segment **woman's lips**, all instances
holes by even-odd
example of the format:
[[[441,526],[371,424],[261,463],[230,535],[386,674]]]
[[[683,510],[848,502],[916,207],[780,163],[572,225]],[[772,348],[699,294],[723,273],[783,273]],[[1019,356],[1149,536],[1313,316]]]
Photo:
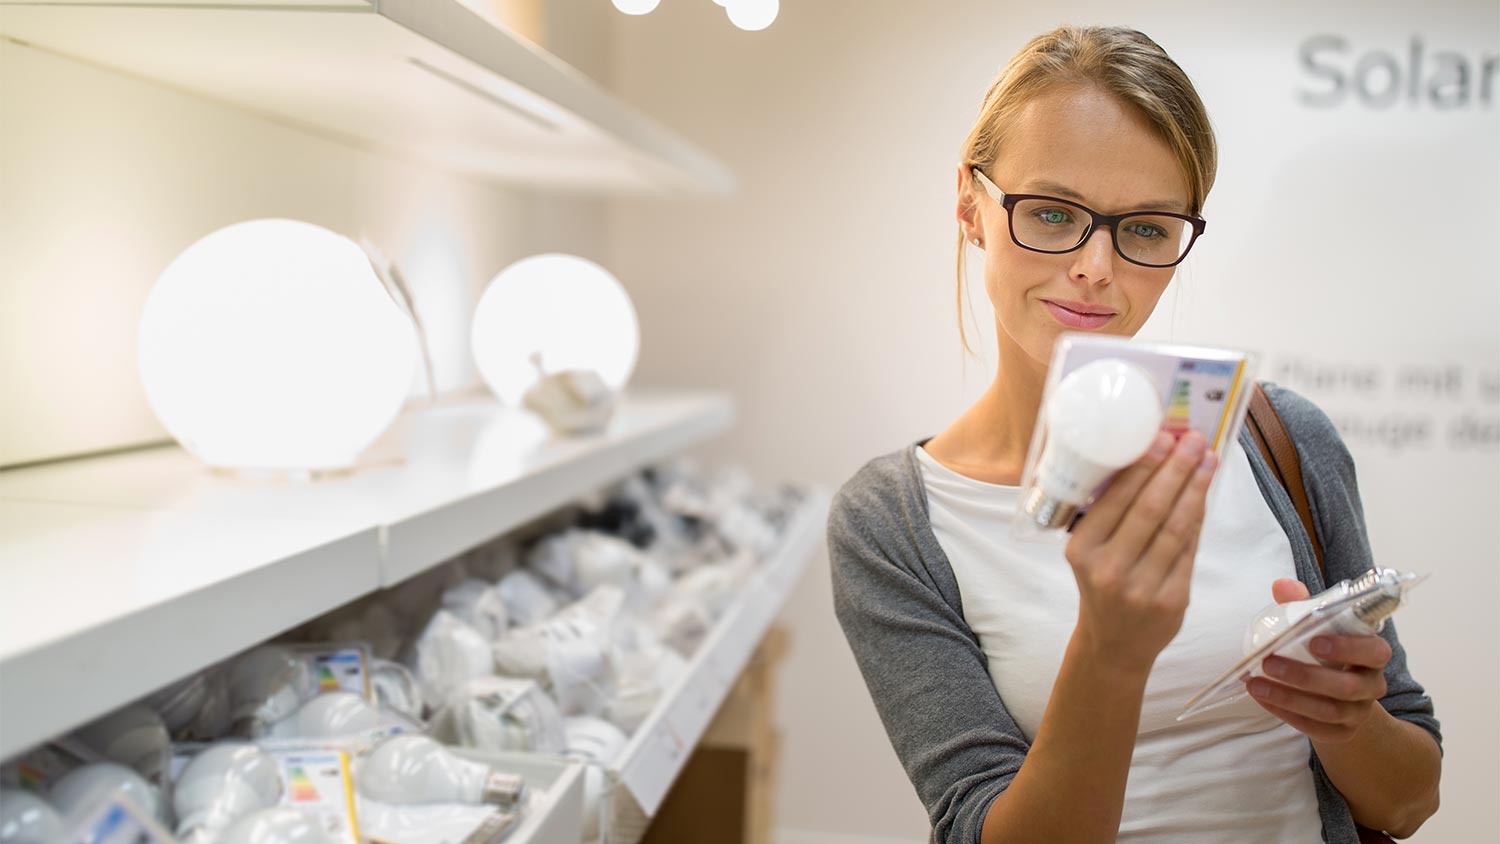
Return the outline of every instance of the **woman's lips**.
[[[1113,313],[1087,314],[1074,311],[1048,300],[1042,300],[1055,319],[1064,325],[1074,329],[1091,330],[1100,328],[1109,322],[1113,317]]]

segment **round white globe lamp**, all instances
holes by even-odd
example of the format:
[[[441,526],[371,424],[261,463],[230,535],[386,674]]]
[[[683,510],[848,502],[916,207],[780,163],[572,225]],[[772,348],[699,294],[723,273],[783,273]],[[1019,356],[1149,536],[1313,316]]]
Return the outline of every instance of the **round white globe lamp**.
[[[660,0],[613,0],[614,6],[620,11],[626,14],[633,15],[644,15],[654,10],[659,4]]]
[[[736,27],[748,31],[758,31],[767,28],[776,18],[779,12],[779,0],[727,0],[723,4],[730,20]]]
[[[177,257],[160,276],[145,303],[138,334],[139,371],[149,404],[163,425],[187,450],[209,466],[235,470],[300,472],[344,469],[391,424],[408,395],[418,357],[414,327],[378,279],[365,252],[352,240],[316,225],[285,219],[260,219],[234,224],[202,238]]]
[[[472,322],[471,348],[482,378],[502,402],[520,408],[526,393],[543,376],[571,370],[592,370],[616,393],[624,387],[635,367],[639,349],[639,331],[636,313],[627,293],[613,275],[594,262],[572,255],[549,253],[525,258],[505,268],[493,279],[481,297]]]

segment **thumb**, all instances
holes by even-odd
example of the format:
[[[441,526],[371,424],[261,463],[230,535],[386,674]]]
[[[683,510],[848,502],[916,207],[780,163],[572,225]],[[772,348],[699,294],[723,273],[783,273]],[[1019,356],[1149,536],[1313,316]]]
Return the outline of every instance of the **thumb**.
[[[1284,578],[1275,580],[1272,585],[1273,600],[1278,604],[1282,604],[1307,598],[1310,593],[1306,586],[1298,580]]]

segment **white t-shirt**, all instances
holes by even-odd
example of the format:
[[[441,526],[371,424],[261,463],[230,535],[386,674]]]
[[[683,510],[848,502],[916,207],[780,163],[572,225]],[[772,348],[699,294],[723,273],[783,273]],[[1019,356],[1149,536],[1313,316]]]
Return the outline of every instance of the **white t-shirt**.
[[[1185,844],[1321,842],[1321,824],[1306,738],[1247,699],[1175,722],[1187,698],[1241,657],[1243,632],[1253,616],[1272,601],[1270,586],[1274,578],[1295,578],[1290,542],[1262,496],[1241,444],[1231,443],[1215,481],[1199,543],[1187,612],[1180,632],[1158,657],[1146,686],[1139,729],[1128,778],[1118,841]],[[1061,543],[1019,542],[1010,537],[1011,520],[1019,501],[1019,488],[981,482],[953,472],[919,447],[917,451],[935,536],[949,560],[960,589],[963,611],[987,658],[990,675],[1007,708],[1028,740],[1034,740],[1078,615],[1078,588]]]

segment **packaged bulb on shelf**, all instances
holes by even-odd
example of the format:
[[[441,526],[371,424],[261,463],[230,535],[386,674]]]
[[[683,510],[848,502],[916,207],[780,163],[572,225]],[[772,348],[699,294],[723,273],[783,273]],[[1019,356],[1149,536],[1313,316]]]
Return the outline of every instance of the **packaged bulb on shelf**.
[[[565,731],[567,738],[567,753],[606,767],[614,766],[628,742],[628,736],[616,725],[598,718],[584,716],[566,718]]]
[[[161,782],[171,741],[166,724],[161,716],[147,706],[137,704],[124,707],[75,731],[74,736],[86,746],[106,758],[131,767],[151,782]]]
[[[413,673],[401,663],[376,658],[372,660],[370,676],[373,691],[379,705],[420,722],[425,714],[426,702],[421,685]]]
[[[208,677],[214,670],[210,669],[189,676],[167,686],[144,698],[141,703],[159,714],[170,734],[176,735],[190,724],[204,704],[207,695]]]
[[[445,610],[438,610],[413,646],[415,672],[423,687],[424,696],[430,701],[438,702],[446,700],[459,688],[472,679],[495,674],[495,664],[490,642],[478,631]]]
[[[274,805],[280,800],[284,785],[280,768],[276,760],[255,745],[242,742],[224,742],[207,747],[190,759],[177,777],[172,790],[172,803],[177,820],[176,833],[179,838],[210,841],[236,820],[254,812]]]
[[[258,810],[234,822],[217,839],[216,844],[339,844],[339,838],[328,829],[319,815],[289,806],[277,806]]]
[[[324,739],[345,738],[367,735],[383,727],[380,712],[362,696],[347,691],[336,691],[315,696],[305,702],[296,712],[272,725],[266,737],[276,739]]]
[[[381,802],[398,805],[454,802],[469,804],[488,803],[508,808],[520,803],[525,793],[524,779],[517,775],[493,769],[489,766],[458,757],[428,736],[402,735],[382,741],[360,764],[355,775],[359,793]]]
[[[67,817],[95,802],[117,796],[132,803],[148,816],[162,817],[161,793],[133,769],[114,762],[102,762],[85,765],[70,772],[54,783],[49,790],[49,801],[61,816]]]
[[[490,642],[500,637],[509,628],[509,616],[505,603],[494,585],[475,578],[467,578],[447,588],[441,596],[442,607],[473,627]]]
[[[558,612],[558,603],[546,587],[532,572],[523,569],[510,572],[496,584],[496,589],[506,608],[509,619],[516,627],[526,627],[545,620]]]
[[[499,676],[476,679],[465,685],[434,715],[428,731],[436,739],[461,746],[490,752],[518,751],[542,753],[562,753],[566,748],[563,717],[556,704],[535,681]]]
[[[690,658],[696,652],[713,628],[714,617],[700,598],[678,594],[670,597],[651,615],[651,623],[654,631],[664,645],[686,658]]]
[[[279,645],[264,645],[248,652],[235,659],[228,668],[228,679],[234,731],[239,735],[253,737],[260,735],[272,724],[289,716],[318,691],[316,677],[307,659],[293,649]]]
[[[39,796],[24,790],[0,789],[0,844],[64,844],[64,832],[62,819],[54,808]]]
[[[521,563],[521,553],[515,541],[508,537],[502,537],[470,551],[466,553],[462,559],[462,569],[471,576],[492,584],[497,583],[505,576],[518,568]]]

